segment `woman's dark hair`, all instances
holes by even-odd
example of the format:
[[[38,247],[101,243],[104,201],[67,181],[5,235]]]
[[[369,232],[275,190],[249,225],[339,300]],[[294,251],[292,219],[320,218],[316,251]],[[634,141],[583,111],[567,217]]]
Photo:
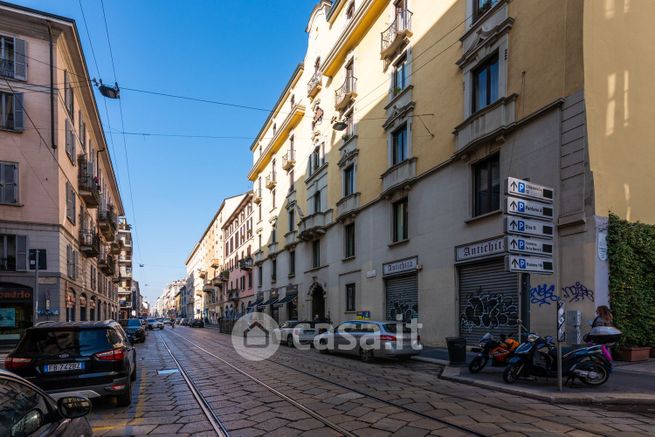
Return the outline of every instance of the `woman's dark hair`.
[[[613,316],[610,309],[607,306],[603,305],[597,308],[597,311],[599,316],[603,321],[612,323],[611,322],[613,321]]]

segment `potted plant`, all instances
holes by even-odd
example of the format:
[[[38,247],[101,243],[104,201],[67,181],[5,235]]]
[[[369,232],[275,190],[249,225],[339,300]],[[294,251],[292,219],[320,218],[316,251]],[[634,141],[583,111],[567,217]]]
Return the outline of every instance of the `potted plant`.
[[[394,95],[397,95],[403,90],[399,87],[395,87],[394,90]]]
[[[618,360],[623,361],[633,362],[638,361],[644,361],[648,360],[651,352],[651,348],[649,347],[621,346],[618,350],[616,355]]]

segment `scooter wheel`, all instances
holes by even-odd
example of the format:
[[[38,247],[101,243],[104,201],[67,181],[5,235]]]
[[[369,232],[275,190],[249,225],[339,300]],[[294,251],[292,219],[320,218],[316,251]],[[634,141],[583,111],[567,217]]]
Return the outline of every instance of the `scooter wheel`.
[[[587,385],[594,386],[599,386],[605,383],[609,378],[609,373],[605,367],[599,364],[591,364],[586,370],[590,376],[580,378],[583,383]]]
[[[522,364],[509,364],[505,369],[503,373],[503,379],[506,383],[511,384],[515,383],[519,379],[520,373],[522,369]]]
[[[476,356],[469,364],[469,372],[474,374],[479,372],[484,368],[486,364],[486,360],[483,360],[482,357]]]

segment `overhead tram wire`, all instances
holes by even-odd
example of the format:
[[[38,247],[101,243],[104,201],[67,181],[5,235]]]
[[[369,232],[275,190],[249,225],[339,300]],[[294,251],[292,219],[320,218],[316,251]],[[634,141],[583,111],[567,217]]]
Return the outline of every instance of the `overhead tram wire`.
[[[130,201],[134,223],[134,232],[137,245],[136,250],[138,254],[140,262],[144,262],[140,251],[141,245],[139,236],[140,234],[140,229],[138,226],[136,210],[134,203],[134,199],[132,185],[128,151],[127,147],[126,136],[122,134],[126,163],[126,167],[128,179],[128,185],[130,196]],[[117,84],[117,77],[114,58],[109,32],[108,24],[104,4],[104,0],[100,1],[103,16],[107,41],[108,44],[114,77],[114,80]],[[124,114],[122,104],[122,99],[119,98],[119,106],[122,132],[125,132],[124,119]]]

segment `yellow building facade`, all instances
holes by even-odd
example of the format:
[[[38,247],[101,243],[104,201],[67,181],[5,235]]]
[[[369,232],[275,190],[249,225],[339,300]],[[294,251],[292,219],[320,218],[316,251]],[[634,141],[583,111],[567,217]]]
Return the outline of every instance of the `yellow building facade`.
[[[462,335],[474,343],[484,332],[517,333],[519,322],[545,335],[554,333],[556,300],[561,298],[580,320],[592,319],[595,307],[609,301],[605,239],[608,212],[633,220],[655,223],[655,207],[648,182],[654,150],[645,123],[652,111],[643,64],[653,50],[648,22],[653,6],[647,2],[553,0],[549,2],[464,0],[442,1],[339,0],[318,2],[307,23],[308,44],[305,58],[294,72],[252,146],[253,165],[247,176],[253,183],[255,207],[255,281],[263,312],[278,308],[283,321],[291,303],[299,319],[319,318],[337,322],[358,317],[385,319],[417,317],[423,325],[422,338],[426,344],[442,344],[446,336]],[[508,273],[504,206],[508,176],[553,187],[553,275]],[[584,327],[570,326],[572,343]]]

